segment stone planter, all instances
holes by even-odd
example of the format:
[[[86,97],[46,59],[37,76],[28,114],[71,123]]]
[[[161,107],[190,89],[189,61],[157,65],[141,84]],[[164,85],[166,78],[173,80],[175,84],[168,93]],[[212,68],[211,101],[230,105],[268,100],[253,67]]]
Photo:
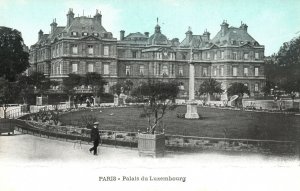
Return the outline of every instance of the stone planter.
[[[145,155],[149,155],[153,157],[164,156],[165,148],[165,135],[163,134],[153,134],[143,133],[139,133],[138,136],[138,146],[139,156]]]

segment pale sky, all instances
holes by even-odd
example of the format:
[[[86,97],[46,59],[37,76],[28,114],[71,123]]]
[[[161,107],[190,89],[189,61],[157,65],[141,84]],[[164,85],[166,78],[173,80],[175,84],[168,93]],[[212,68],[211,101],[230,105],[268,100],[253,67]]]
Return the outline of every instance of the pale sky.
[[[170,39],[177,37],[182,41],[189,26],[192,28],[193,34],[202,34],[206,28],[211,34],[212,39],[220,29],[220,25],[223,20],[227,20],[229,26],[240,27],[241,20],[248,25],[248,33],[257,40],[261,45],[265,45],[265,55],[268,56],[278,51],[281,45],[295,37],[300,35],[300,0],[193,0],[84,0],[0,0],[0,26],[10,27],[21,31],[26,45],[29,46],[35,43],[38,37],[38,32],[41,28],[45,33],[49,33],[50,29],[50,24],[55,17],[59,27],[66,25],[66,15],[69,8],[73,8],[75,16],[89,15],[94,16],[97,8],[102,14],[102,23],[106,30],[113,33],[113,36],[119,39],[119,30],[125,30],[125,35],[134,32],[149,32],[153,34],[156,23],[156,18],[158,17],[162,32]]]

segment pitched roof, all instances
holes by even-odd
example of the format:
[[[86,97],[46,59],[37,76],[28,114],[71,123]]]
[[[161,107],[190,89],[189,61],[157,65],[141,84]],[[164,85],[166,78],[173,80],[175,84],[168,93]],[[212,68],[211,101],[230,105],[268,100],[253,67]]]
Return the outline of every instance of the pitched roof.
[[[103,26],[102,27],[101,23],[93,18],[91,18],[84,16],[80,16],[82,17],[75,17],[73,21],[70,25],[70,26],[65,28],[63,31],[64,33],[65,31],[67,36],[71,36],[71,32],[77,32],[79,33],[86,32],[90,34],[93,33],[99,33],[99,34],[107,32]]]
[[[136,38],[136,39],[143,38],[147,39],[149,38],[145,35],[139,32],[135,32],[137,33],[131,33],[125,37],[125,40],[129,39],[128,40]]]
[[[184,47],[191,47],[189,46],[198,47],[203,47],[205,43],[204,42],[204,38],[203,40],[202,35],[191,35],[191,39],[190,39],[187,37],[181,42],[179,46]]]
[[[258,44],[256,40],[251,36],[248,33],[245,29],[233,27],[229,27],[225,32],[223,36],[222,34],[222,30],[220,30],[217,34],[212,40],[213,43],[219,45],[219,46],[238,45],[243,45],[248,43],[253,44],[253,45],[257,43]]]

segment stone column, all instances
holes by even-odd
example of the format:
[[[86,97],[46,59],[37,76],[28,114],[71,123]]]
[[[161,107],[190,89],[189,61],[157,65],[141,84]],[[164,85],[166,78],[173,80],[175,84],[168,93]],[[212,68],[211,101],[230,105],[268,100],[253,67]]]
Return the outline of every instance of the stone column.
[[[193,62],[192,61],[193,54],[192,53],[192,49],[191,49],[189,65],[189,99],[187,103],[187,111],[185,115],[185,118],[190,119],[198,119],[199,117],[197,110],[197,103],[194,98],[194,94],[195,78],[195,67]]]

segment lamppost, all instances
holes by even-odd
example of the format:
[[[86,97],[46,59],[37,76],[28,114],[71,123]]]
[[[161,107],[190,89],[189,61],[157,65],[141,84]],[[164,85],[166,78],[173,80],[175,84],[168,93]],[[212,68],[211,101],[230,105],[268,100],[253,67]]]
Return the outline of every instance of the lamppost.
[[[195,92],[194,87],[195,79],[194,74],[195,76],[195,67],[193,61],[193,53],[192,46],[191,44],[190,57],[190,58],[188,62],[189,64],[189,99],[187,103],[187,111],[185,115],[185,118],[188,119],[198,119],[199,117],[197,110],[197,103],[195,100],[194,96]]]

